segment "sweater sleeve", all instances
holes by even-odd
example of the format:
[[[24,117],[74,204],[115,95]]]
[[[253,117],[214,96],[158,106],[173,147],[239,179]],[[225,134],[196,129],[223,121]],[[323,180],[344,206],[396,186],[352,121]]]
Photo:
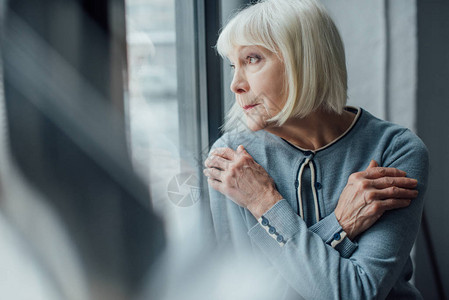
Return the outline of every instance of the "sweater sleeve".
[[[389,150],[384,155],[383,166],[394,167],[406,171],[408,176],[417,179],[419,195],[407,208],[388,211],[370,228],[358,238],[358,247],[349,258],[343,257],[323,240],[320,236],[309,230],[304,222],[293,210],[286,200],[282,200],[276,204],[264,214],[263,218],[248,231],[250,238],[261,250],[266,257],[278,270],[287,282],[305,299],[384,299],[398,279],[408,257],[419,229],[423,205],[423,198],[427,182],[428,166],[428,157],[427,150],[421,141],[407,130],[395,138]]]
[[[332,242],[342,238],[342,239],[334,248],[339,252],[341,256],[345,258],[349,258],[352,254],[358,247],[357,243],[352,241],[347,237],[341,237],[340,234],[343,230],[336,217],[333,211],[331,214],[325,217],[318,222],[309,227],[310,231],[320,236],[323,241],[332,246]]]

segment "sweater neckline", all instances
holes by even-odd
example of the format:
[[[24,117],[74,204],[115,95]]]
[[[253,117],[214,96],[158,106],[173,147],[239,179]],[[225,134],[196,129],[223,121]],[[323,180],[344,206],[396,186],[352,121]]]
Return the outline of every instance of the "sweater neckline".
[[[301,151],[305,154],[315,154],[329,148],[341,140],[351,132],[358,122],[361,116],[363,111],[360,107],[350,106],[346,106],[344,109],[350,112],[352,112],[356,114],[356,115],[353,121],[346,131],[343,133],[338,137],[329,143],[325,145],[324,146],[314,150],[302,148],[298,146],[292,144],[286,140],[282,138],[279,138],[283,141],[292,147]]]

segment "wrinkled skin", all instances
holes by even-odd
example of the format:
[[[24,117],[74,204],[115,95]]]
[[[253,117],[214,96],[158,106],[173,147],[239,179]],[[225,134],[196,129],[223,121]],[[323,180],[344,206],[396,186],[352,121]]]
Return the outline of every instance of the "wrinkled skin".
[[[336,218],[350,239],[354,238],[374,224],[382,215],[385,211],[395,209],[406,207],[410,204],[411,200],[418,195],[418,191],[415,189],[417,185],[417,180],[405,177],[406,173],[394,168],[380,168],[375,161],[372,161],[365,171],[354,173],[349,177],[348,182],[341,195],[335,211]]]

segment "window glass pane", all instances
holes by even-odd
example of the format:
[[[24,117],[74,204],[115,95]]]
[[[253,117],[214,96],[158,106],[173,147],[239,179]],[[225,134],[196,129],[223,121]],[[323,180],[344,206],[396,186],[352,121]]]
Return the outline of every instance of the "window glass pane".
[[[179,139],[177,91],[176,65],[175,5],[174,0],[126,0],[126,12],[129,76],[128,116],[132,154],[136,169],[141,174],[150,182],[151,195],[156,209],[162,209],[167,198],[167,189],[168,181],[179,172]]]
[[[206,184],[202,172],[203,162],[208,151],[208,121],[206,97],[207,93],[207,83],[202,76],[206,76],[205,37],[205,27],[201,22],[205,20],[204,7],[197,0],[126,0],[127,30],[130,93],[128,101],[128,115],[132,153],[137,171],[148,179],[154,210],[164,218],[168,248],[176,249],[182,246],[184,254],[201,251],[201,246],[208,242],[213,232]]]

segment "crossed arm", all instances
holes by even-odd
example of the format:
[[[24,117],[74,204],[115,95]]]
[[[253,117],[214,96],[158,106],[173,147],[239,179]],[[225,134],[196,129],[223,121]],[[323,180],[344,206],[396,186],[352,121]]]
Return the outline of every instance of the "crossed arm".
[[[405,172],[394,168],[379,168],[376,162],[372,161],[365,171],[355,173],[351,175],[346,186],[341,195],[335,211],[335,215],[338,221],[351,240],[370,227],[380,218],[385,211],[405,207],[418,195],[416,179],[407,178]],[[204,174],[208,177],[208,182],[211,187],[225,195],[237,204],[248,209],[257,220],[274,205],[283,198],[276,189],[273,180],[268,174],[246,151],[243,146],[239,146],[236,151],[229,148],[216,148],[205,162]]]

